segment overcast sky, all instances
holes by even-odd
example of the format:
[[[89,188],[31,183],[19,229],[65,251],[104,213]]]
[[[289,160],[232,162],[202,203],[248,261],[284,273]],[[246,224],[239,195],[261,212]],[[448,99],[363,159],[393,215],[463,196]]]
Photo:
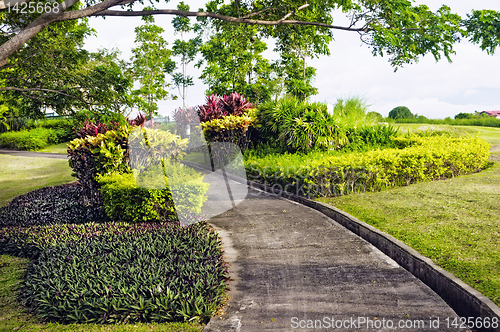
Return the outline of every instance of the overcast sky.
[[[386,116],[392,108],[403,105],[408,107],[413,113],[432,118],[452,117],[459,112],[470,112],[488,110],[500,110],[500,49],[493,57],[465,40],[455,45],[456,55],[452,56],[452,64],[445,59],[436,62],[431,54],[425,57],[416,64],[406,66],[395,72],[389,63],[387,57],[374,57],[368,47],[360,42],[356,32],[334,31],[334,40],[330,45],[331,56],[312,60],[308,62],[317,69],[316,81],[312,84],[319,89],[319,94],[310,99],[334,104],[338,97],[363,96],[370,106],[370,110],[378,112]],[[134,30],[142,21],[136,17],[109,17],[105,19],[99,18],[90,18],[90,24],[97,32],[97,36],[87,39],[86,48],[92,51],[102,48],[116,48],[120,50],[124,59],[130,59],[135,37]],[[455,0],[447,3],[452,9],[463,17],[473,9],[491,9],[500,11],[500,0],[477,0],[473,1]],[[195,86],[188,88],[187,106],[195,106],[203,103],[206,86],[197,78],[202,72],[192,66],[188,70],[188,74],[195,77]],[[171,45],[176,38],[171,27],[172,16],[164,15],[156,15],[156,23],[166,30],[164,37]],[[168,115],[176,108],[183,105],[180,99],[175,101],[167,100],[159,103],[159,112],[163,115]],[[426,4],[433,10],[438,9],[445,0],[420,0],[415,2]],[[203,6],[204,1],[185,0],[194,11]],[[176,8],[177,0],[156,7],[160,8]],[[342,23],[341,15],[336,23]],[[274,57],[269,50],[268,57]]]

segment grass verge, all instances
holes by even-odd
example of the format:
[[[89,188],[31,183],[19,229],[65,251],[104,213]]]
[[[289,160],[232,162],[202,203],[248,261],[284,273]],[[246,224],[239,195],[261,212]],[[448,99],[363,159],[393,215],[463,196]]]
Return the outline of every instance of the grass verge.
[[[0,206],[5,206],[15,197],[21,194],[43,187],[50,186],[54,186],[66,183],[74,182],[76,180],[71,175],[72,171],[67,160],[61,159],[27,157],[4,155],[0,155],[0,184]]]
[[[318,200],[334,206],[387,233],[402,241],[485,295],[500,306],[500,219],[500,153],[493,153],[491,159],[496,165],[480,173],[441,181],[426,182],[376,193],[367,193],[331,198],[322,198]]]

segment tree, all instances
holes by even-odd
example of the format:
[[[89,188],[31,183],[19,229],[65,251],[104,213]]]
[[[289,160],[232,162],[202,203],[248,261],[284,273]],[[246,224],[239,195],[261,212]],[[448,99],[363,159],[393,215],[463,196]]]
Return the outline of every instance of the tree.
[[[500,43],[500,13],[491,10],[475,11],[462,18],[445,5],[433,13],[426,5],[414,5],[410,0],[281,0],[249,1],[231,0],[227,6],[222,0],[211,0],[206,5],[206,9],[193,12],[176,9],[158,9],[154,8],[138,11],[133,9],[134,3],[143,3],[143,0],[86,0],[84,4],[77,0],[65,0],[60,3],[50,3],[42,13],[20,14],[12,10],[0,12],[0,67],[16,61],[15,53],[22,52],[23,46],[31,39],[58,24],[90,16],[129,16],[174,15],[186,17],[196,17],[206,22],[234,23],[250,25],[257,29],[259,38],[274,38],[277,46],[296,51],[296,56],[303,61],[302,69],[292,60],[293,66],[288,71],[302,71],[302,82],[297,89],[298,79],[286,80],[287,89],[305,95],[314,91],[308,91],[306,59],[326,51],[326,42],[333,37],[333,31],[339,30],[348,31],[358,34],[363,42],[372,48],[373,55],[388,56],[391,64],[395,69],[406,64],[417,62],[422,55],[431,54],[438,60],[443,56],[451,61],[450,55],[454,54],[453,45],[461,38],[468,38],[471,42],[479,44],[482,49],[492,53]],[[333,15],[335,11],[344,13],[351,23],[344,25],[333,25]],[[296,29],[299,43],[289,43],[287,30]],[[50,87],[38,86],[35,90],[51,93]],[[5,90],[5,82],[1,82],[0,90]],[[47,0],[40,0],[41,5]],[[121,10],[114,8],[120,6]]]
[[[172,49],[172,55],[181,57],[181,73],[173,73],[173,81],[175,86],[177,86],[183,102],[183,108],[186,107],[185,102],[187,91],[187,87],[194,85],[193,81],[193,77],[186,74],[186,70],[187,64],[193,61],[198,51],[199,46],[201,45],[202,41],[200,36],[184,41],[184,34],[192,31],[199,31],[200,29],[199,25],[191,26],[190,19],[182,16],[173,18],[172,23],[175,31],[181,35],[181,39],[175,40]],[[181,1],[177,7],[178,10],[189,11],[190,7]],[[167,64],[166,72],[170,72],[171,64]]]
[[[85,19],[80,21],[76,20],[56,23],[50,26],[28,41],[26,45],[12,56],[9,64],[0,68],[0,88],[4,102],[11,115],[20,115],[35,118],[43,117],[46,109],[50,109],[62,115],[73,114],[78,108],[90,109],[98,107],[114,108],[118,99],[122,98],[131,83],[123,75],[120,67],[113,63],[112,55],[103,55],[107,52],[90,53],[83,48],[85,38],[94,33]],[[18,20],[13,19],[9,22],[13,28],[20,26],[21,16]]]
[[[271,74],[272,68],[270,62],[261,55],[267,49],[267,45],[258,38],[258,28],[241,24],[217,24],[213,27],[216,32],[200,47],[200,51],[206,64],[200,77],[209,87],[206,94],[229,95],[234,92],[242,93],[253,102],[269,99],[271,94],[272,81]],[[204,63],[200,61],[196,66],[200,67]]]
[[[132,49],[133,56],[131,72],[134,80],[138,81],[140,85],[139,89],[132,90],[132,94],[136,97],[136,102],[140,111],[144,111],[151,119],[158,109],[157,102],[167,97],[168,93],[164,70],[165,66],[169,63],[171,51],[167,49],[167,43],[161,35],[164,31],[164,29],[154,24],[154,18],[151,16],[145,16],[142,18],[145,23],[135,29],[136,37],[135,41],[138,47]]]
[[[465,113],[461,112],[461,113],[456,114],[454,118],[455,119],[471,119],[475,117],[475,115],[471,113]]]
[[[393,119],[414,119],[415,117],[411,112],[408,107],[404,106],[400,106],[396,107],[389,112],[389,117]]]
[[[170,15],[191,16],[259,26],[261,31],[268,36],[272,36],[277,29],[285,25],[310,26],[321,29],[320,35],[325,35],[324,30],[341,30],[350,31],[360,34],[363,41],[371,46],[375,55],[389,55],[391,64],[397,66],[417,61],[420,56],[430,53],[438,60],[443,53],[447,59],[453,52],[453,44],[461,37],[466,37],[474,42],[481,43],[483,49],[493,50],[499,45],[500,35],[488,33],[490,28],[497,25],[500,20],[497,12],[489,11],[487,20],[481,11],[475,11],[464,19],[452,13],[449,7],[444,5],[436,12],[431,12],[426,5],[413,5],[411,1],[371,0],[290,0],[285,2],[280,0],[250,1],[231,0],[230,5],[237,10],[227,15],[220,5],[222,1],[218,0],[208,1],[207,11],[189,12],[175,9],[152,9],[145,11],[133,11],[133,5],[139,0],[86,0],[84,9],[70,10],[80,0],[66,0],[40,15],[36,15],[23,23],[20,29],[12,31],[8,25],[0,31],[4,37],[0,49],[0,64],[5,65],[8,58],[28,41],[45,28],[57,22],[72,20],[90,16],[123,16]],[[345,26],[333,25],[332,10],[341,11],[350,18],[351,23]],[[8,22],[16,13],[2,13],[2,23]],[[126,7],[130,10],[119,10],[109,9],[116,6]],[[495,33],[500,29],[495,27]]]

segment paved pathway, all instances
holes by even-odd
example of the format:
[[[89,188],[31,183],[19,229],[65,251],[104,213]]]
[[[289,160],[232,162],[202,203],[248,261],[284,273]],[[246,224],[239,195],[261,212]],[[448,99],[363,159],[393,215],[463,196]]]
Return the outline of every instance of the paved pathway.
[[[0,149],[0,154],[4,154],[17,156],[30,157],[42,157],[46,158],[63,159],[68,159],[67,154],[49,153],[38,152],[26,151],[21,151],[4,149]]]
[[[457,317],[454,311],[432,290],[369,243],[350,232],[332,220],[316,211],[293,202],[251,190],[245,200],[235,208],[211,219],[210,223],[219,229],[226,247],[226,257],[230,261],[232,276],[230,298],[224,315],[211,321],[203,331],[307,331],[316,324],[317,330],[332,330],[331,323],[345,325],[337,330],[376,331],[456,331],[446,327],[445,318]],[[442,326],[432,328],[429,324],[439,318]],[[421,327],[407,328],[417,324]],[[389,329],[391,323],[395,329]],[[403,327],[399,328],[400,321]]]

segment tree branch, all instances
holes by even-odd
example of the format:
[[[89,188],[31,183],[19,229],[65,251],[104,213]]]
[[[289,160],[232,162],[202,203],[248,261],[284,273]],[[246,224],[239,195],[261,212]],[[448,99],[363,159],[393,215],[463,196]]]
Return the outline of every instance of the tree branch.
[[[8,57],[23,46],[26,42],[40,32],[44,28],[50,24],[59,21],[63,21],[85,17],[113,6],[119,3],[122,0],[106,0],[93,6],[80,10],[64,12],[78,2],[80,0],[65,0],[56,7],[38,17],[19,33],[0,46],[0,67],[8,63]]]
[[[273,10],[278,8],[268,7],[270,8],[266,8],[257,12],[251,13],[248,14],[242,17],[243,18],[249,18],[253,16],[259,15],[267,11]]]
[[[128,16],[132,17],[137,16],[160,15],[173,15],[197,17],[208,17],[234,23],[241,23],[255,25],[265,25],[269,26],[286,24],[297,25],[309,25],[341,30],[352,31],[364,31],[364,28],[356,28],[332,25],[323,23],[294,20],[286,20],[282,19],[274,21],[260,20],[255,20],[242,17],[240,18],[233,17],[210,12],[192,12],[170,9],[157,9],[159,10],[137,11],[125,11],[105,10],[89,15],[90,16]]]

